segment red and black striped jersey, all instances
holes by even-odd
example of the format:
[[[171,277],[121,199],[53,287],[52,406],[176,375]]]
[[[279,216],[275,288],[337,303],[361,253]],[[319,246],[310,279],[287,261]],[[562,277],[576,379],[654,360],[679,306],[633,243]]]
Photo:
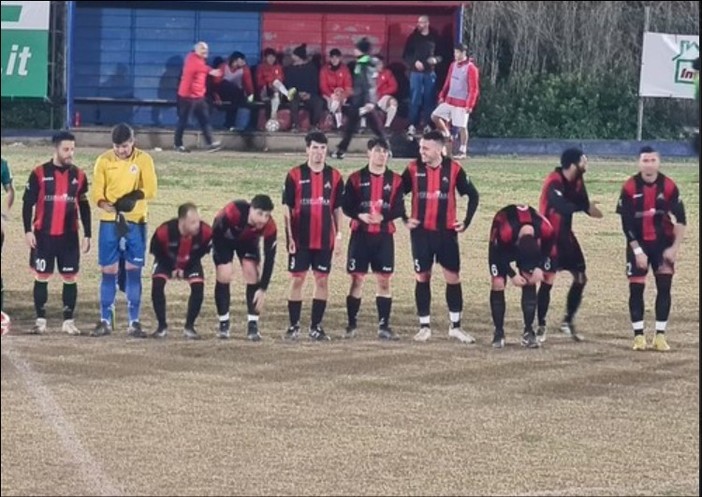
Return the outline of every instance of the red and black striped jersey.
[[[91,213],[87,197],[88,189],[88,181],[85,172],[74,165],[66,167],[58,167],[51,161],[36,167],[30,174],[23,197],[23,218],[25,232],[33,231],[55,236],[77,232],[79,216],[83,227],[85,237],[91,237]]]
[[[556,239],[564,239],[572,230],[572,218],[574,213],[581,211],[586,213],[589,209],[589,197],[582,176],[578,177],[574,182],[569,182],[564,175],[562,169],[558,167],[546,177],[541,191],[539,207],[540,213],[548,219],[554,229]]]
[[[260,280],[261,289],[267,289],[272,275],[277,249],[277,226],[272,216],[260,230],[248,224],[248,219],[251,206],[248,202],[241,200],[230,202],[217,213],[213,225],[213,236],[217,239],[223,238],[237,244],[253,244],[257,246],[263,238],[264,262]]]
[[[674,237],[674,224],[670,215],[674,215],[676,223],[686,224],[684,204],[680,198],[678,187],[673,180],[663,174],[659,173],[655,181],[647,183],[640,173],[629,178],[623,185],[617,207],[617,212],[621,215],[623,228],[628,240],[642,242],[670,240]]]
[[[191,236],[182,235],[178,227],[178,219],[174,218],[160,225],[155,231],[150,244],[150,253],[154,255],[158,264],[174,270],[185,269],[202,259],[210,250],[212,243],[212,228],[205,222],[201,220],[198,234]]]
[[[498,211],[494,216],[490,232],[489,241],[490,248],[495,258],[495,264],[502,265],[506,273],[510,273],[508,268],[510,263],[517,259],[519,234],[521,229],[525,226],[532,226],[534,230],[534,236],[539,244],[543,258],[542,265],[550,254],[555,238],[554,230],[549,221],[531,206],[511,204]]]
[[[334,218],[334,211],[342,207],[343,187],[343,180],[341,174],[338,170],[327,165],[319,172],[312,171],[308,164],[303,164],[290,170],[286,178],[282,202],[289,207],[291,215],[291,229],[296,247],[315,250],[324,249],[333,249],[337,230]]]
[[[433,231],[444,230],[453,230],[457,219],[456,191],[460,196],[469,195],[467,214],[463,221],[467,227],[472,220],[479,203],[478,192],[459,163],[448,158],[444,158],[439,166],[431,167],[418,160],[409,163],[402,176],[405,193],[411,193],[411,218],[419,220],[422,228]]]
[[[213,224],[214,236],[220,236],[235,242],[251,242],[258,243],[262,237],[264,240],[264,246],[275,243],[277,239],[277,226],[272,216],[262,229],[258,229],[248,224],[248,220],[250,205],[247,201],[240,200],[228,202],[217,214]]]
[[[362,169],[351,174],[346,182],[343,199],[343,211],[351,220],[350,226],[352,231],[365,231],[369,233],[394,233],[396,229],[394,219],[400,218],[405,214],[404,195],[401,176],[387,168],[383,174],[373,174],[368,165]],[[358,219],[358,214],[374,214],[381,213],[383,217],[381,224],[367,224]]]

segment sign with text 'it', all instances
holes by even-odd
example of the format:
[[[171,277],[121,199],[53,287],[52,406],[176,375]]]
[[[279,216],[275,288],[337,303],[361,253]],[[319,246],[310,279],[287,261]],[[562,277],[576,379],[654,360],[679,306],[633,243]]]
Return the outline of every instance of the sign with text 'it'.
[[[46,97],[48,82],[48,53],[49,31],[50,1],[1,1],[1,91],[2,97]]]

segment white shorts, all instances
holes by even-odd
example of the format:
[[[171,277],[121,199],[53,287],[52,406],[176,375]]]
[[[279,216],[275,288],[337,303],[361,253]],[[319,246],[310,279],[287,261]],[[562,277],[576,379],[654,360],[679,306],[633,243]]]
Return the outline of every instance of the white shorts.
[[[389,106],[390,101],[394,98],[392,95],[385,95],[379,99],[377,103],[378,108],[384,112],[387,112],[387,110]]]
[[[452,125],[461,128],[466,128],[469,120],[469,114],[465,108],[454,106],[446,103],[442,103],[432,112],[432,117],[436,116],[446,121],[450,121]]]

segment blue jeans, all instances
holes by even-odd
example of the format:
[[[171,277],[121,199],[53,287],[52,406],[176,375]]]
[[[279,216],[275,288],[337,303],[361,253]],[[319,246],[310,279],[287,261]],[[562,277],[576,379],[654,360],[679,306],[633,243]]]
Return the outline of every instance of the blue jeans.
[[[436,85],[436,75],[433,71],[428,73],[418,72],[410,72],[409,83],[410,81],[410,93],[411,97],[409,113],[410,124],[415,126],[419,125],[420,114],[425,125],[429,124],[431,113],[436,105],[435,87]]]

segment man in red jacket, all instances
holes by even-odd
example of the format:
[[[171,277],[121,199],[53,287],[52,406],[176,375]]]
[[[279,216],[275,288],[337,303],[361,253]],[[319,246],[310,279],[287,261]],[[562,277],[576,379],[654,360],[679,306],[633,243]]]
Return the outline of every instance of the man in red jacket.
[[[193,51],[186,56],[177,94],[178,110],[178,122],[174,139],[175,149],[180,152],[188,152],[183,143],[183,135],[191,114],[194,114],[203,133],[209,149],[213,151],[221,148],[221,141],[213,142],[208,106],[205,97],[207,87],[206,82],[208,76],[221,77],[221,71],[208,66],[206,62],[208,54],[208,45],[204,42],[198,42],[194,47]]]
[[[270,101],[270,110],[269,119],[277,119],[277,114],[280,103],[280,94],[289,99],[293,97],[296,91],[295,88],[288,89],[283,83],[284,79],[284,74],[282,66],[278,63],[276,51],[269,47],[264,50],[264,59],[257,68],[256,73],[256,83],[257,91],[261,101],[265,102]]]
[[[448,139],[451,135],[448,125],[449,121],[452,126],[459,128],[460,138],[460,153],[453,158],[461,159],[466,157],[468,136],[468,123],[469,117],[477,101],[479,93],[479,75],[477,67],[467,56],[467,46],[460,44],[454,48],[454,61],[450,67],[443,87],[439,95],[439,104],[432,114],[432,118],[437,128]]]
[[[342,107],[352,92],[352,81],[351,74],[347,66],[341,63],[341,53],[339,49],[334,48],[329,53],[329,63],[322,68],[320,72],[320,90],[323,97],[326,100],[329,111],[334,115],[337,130],[342,124]]]
[[[377,85],[378,108],[386,114],[386,120],[384,126],[385,130],[389,129],[397,113],[398,107],[398,102],[395,96],[398,89],[398,83],[391,70],[386,67],[383,58],[378,55],[376,66],[378,72]]]
[[[214,85],[214,101],[219,105],[225,105],[225,121],[224,126],[231,131],[235,131],[238,110],[249,102],[253,100],[254,92],[254,87],[252,74],[250,69],[247,64],[245,56],[241,51],[234,51],[229,57],[227,61],[222,63],[219,68],[222,73],[221,77],[215,77],[213,81]]]

